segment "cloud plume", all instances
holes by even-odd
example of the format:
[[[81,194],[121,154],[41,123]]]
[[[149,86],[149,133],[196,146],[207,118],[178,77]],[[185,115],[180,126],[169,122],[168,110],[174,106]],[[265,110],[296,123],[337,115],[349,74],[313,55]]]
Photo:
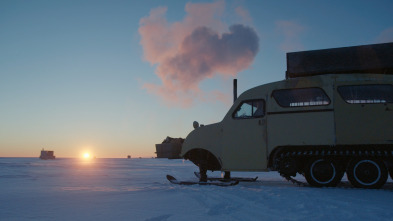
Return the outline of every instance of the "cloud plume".
[[[185,8],[187,15],[183,21],[170,23],[166,20],[165,16],[167,8],[163,7],[154,9],[151,11],[149,16],[141,19],[139,31],[141,38],[141,42],[144,52],[144,58],[153,65],[156,65],[155,73],[160,79],[162,83],[158,84],[146,83],[144,86],[149,92],[159,96],[168,104],[172,105],[189,106],[196,100],[212,100],[210,99],[222,100],[223,96],[217,91],[206,92],[202,92],[198,85],[204,80],[218,75],[227,76],[234,76],[241,71],[247,69],[251,64],[259,49],[259,39],[254,29],[248,26],[240,24],[235,24],[228,27],[222,21],[222,16],[225,9],[225,3],[222,1],[211,3],[202,3],[194,4],[188,3]],[[243,15],[246,11],[243,8]]]
[[[388,28],[382,31],[379,35],[376,40],[376,43],[383,43],[392,42],[393,40],[393,27],[389,27],[391,28]]]

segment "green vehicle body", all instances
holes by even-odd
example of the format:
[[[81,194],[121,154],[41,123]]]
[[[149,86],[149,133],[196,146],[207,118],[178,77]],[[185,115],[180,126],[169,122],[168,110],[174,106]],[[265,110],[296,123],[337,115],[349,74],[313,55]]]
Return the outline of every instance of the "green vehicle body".
[[[181,157],[191,160],[202,170],[223,171],[278,171],[286,176],[293,176],[297,173],[305,174],[310,184],[316,186],[335,186],[346,171],[352,184],[359,187],[372,188],[379,188],[386,180],[388,171],[393,172],[393,75],[389,74],[358,72],[360,73],[328,73],[299,77],[288,78],[284,80],[263,85],[247,90],[238,97],[221,122],[204,126],[200,126],[194,121],[194,130],[189,133],[182,146]],[[375,171],[377,179],[385,179],[377,184],[371,180],[369,186],[366,181],[358,185],[356,179],[375,179],[365,176],[360,176],[351,181],[350,173],[358,173],[362,165],[369,171]],[[330,183],[330,178],[323,178],[324,173],[318,174],[317,169],[325,170],[330,174],[339,174],[334,183]],[[317,176],[317,183],[312,181]],[[287,157],[283,157],[284,152]]]

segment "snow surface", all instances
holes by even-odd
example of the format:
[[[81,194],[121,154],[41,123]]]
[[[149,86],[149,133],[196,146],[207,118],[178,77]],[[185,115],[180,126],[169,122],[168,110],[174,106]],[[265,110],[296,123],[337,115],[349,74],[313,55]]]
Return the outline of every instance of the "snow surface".
[[[0,220],[144,220],[149,221],[182,220],[393,220],[393,184],[391,179],[381,190],[368,190],[351,188],[345,177],[339,188],[323,188],[299,187],[286,181],[275,172],[261,173],[232,173],[233,176],[259,177],[258,181],[253,183],[241,183],[236,186],[226,187],[193,185],[185,186],[172,184],[166,180],[166,174],[170,174],[181,180],[197,180],[193,173],[198,170],[190,161],[159,159],[96,159],[88,161],[77,159],[40,160],[33,158],[0,158]],[[213,172],[210,176],[220,176],[220,172]],[[297,179],[305,180],[298,176]]]

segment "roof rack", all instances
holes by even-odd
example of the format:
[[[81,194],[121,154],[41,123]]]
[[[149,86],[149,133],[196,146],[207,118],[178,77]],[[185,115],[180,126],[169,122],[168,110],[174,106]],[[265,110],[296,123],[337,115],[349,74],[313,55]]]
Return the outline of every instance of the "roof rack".
[[[388,43],[365,45],[358,46],[337,48],[318,50],[295,52],[287,53],[287,65],[286,78],[292,78],[310,76],[328,74],[368,73],[383,74],[393,74],[393,42]]]

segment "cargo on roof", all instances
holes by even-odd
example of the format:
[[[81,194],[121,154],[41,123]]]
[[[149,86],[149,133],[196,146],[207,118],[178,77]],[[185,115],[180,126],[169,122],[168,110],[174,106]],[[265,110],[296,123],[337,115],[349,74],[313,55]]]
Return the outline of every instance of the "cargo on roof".
[[[286,79],[291,78],[309,76],[326,74],[357,73],[393,74],[393,43],[384,43],[382,44],[377,44],[347,47],[327,49],[307,51],[295,52],[287,53],[287,66]]]

